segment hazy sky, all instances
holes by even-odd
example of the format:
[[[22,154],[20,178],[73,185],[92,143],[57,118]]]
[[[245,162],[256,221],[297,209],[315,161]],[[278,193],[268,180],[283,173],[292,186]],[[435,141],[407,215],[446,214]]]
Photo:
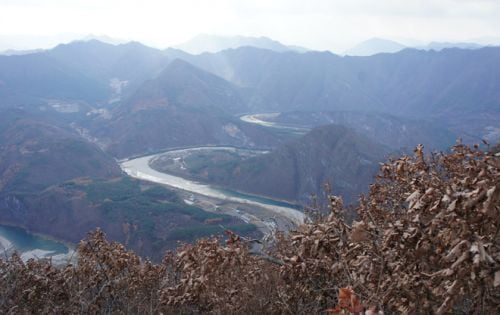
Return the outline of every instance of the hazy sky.
[[[495,37],[500,39],[500,0],[347,0],[343,1],[329,0],[199,0],[158,0],[0,0],[0,43],[14,47],[52,45],[54,41],[65,40],[91,33],[102,34],[129,40],[138,40],[150,45],[164,47],[182,42],[200,33],[227,35],[267,36],[289,44],[294,44],[322,50],[343,51],[358,42],[373,37],[381,37],[404,41],[412,40],[425,41],[464,41],[476,38]]]

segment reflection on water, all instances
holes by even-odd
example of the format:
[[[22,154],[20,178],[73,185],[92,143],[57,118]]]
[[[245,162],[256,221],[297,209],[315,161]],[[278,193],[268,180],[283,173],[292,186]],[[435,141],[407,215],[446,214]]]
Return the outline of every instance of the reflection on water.
[[[282,201],[271,199],[264,197],[247,194],[227,189],[219,188],[217,188],[217,190],[222,192],[226,195],[239,198],[255,201],[260,203],[289,208],[296,209],[300,209],[303,207],[283,201]]]

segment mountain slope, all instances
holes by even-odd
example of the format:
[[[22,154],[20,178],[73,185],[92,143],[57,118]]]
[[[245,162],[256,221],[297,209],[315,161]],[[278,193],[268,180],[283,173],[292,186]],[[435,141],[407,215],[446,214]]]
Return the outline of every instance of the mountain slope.
[[[190,176],[199,180],[209,182],[240,191],[292,201],[305,202],[313,192],[321,196],[324,192],[324,183],[331,182],[335,194],[340,194],[349,202],[353,201],[367,186],[378,169],[378,163],[384,159],[389,150],[380,144],[371,141],[348,128],[336,125],[327,125],[313,130],[299,139],[274,150],[269,153],[249,158],[210,164],[202,167],[198,166],[191,168],[189,161],[185,161]],[[152,166],[161,169],[161,164]]]
[[[208,72],[202,70],[184,61],[178,59],[170,63],[167,68],[158,75],[154,80],[150,80],[144,83],[136,93],[128,100],[128,104],[133,107],[132,110],[137,110],[139,106],[147,106],[154,103],[162,104],[168,107],[171,104],[188,109],[204,111],[213,111],[231,113],[244,112],[246,108],[238,90],[230,83]]]
[[[132,89],[137,87],[145,81],[154,77],[167,65],[169,61],[162,51],[149,47],[143,45],[137,42],[131,42],[124,44],[114,45],[95,40],[77,41],[67,44],[60,45],[46,52],[47,55],[77,72],[87,76],[109,88],[110,80],[114,79],[126,82],[125,88]]]
[[[95,120],[92,129],[94,134],[108,144],[106,149],[116,156],[123,157],[146,152],[152,152],[170,147],[193,145],[220,144],[229,144],[243,146],[268,145],[278,140],[264,128],[242,122],[230,114],[245,111],[245,104],[241,98],[238,89],[228,82],[214,75],[199,69],[181,60],[175,60],[156,78],[146,82],[129,99],[118,106],[112,113],[113,118],[109,121]]]
[[[242,47],[215,53],[206,53],[196,56],[174,50],[161,51],[134,43],[114,46],[96,41],[63,44],[52,50],[21,56],[0,56],[0,106],[43,105],[53,100],[66,102],[73,101],[87,103],[100,109],[111,101],[115,103],[130,97],[144,82],[157,76],[171,61],[171,57],[180,58],[196,66],[223,78],[236,85],[244,106],[223,104],[224,109],[233,114],[239,109],[252,112],[319,111],[341,110],[388,113],[396,116],[420,119],[433,119],[454,130],[460,136],[475,139],[492,136],[499,120],[500,84],[500,47],[488,47],[474,50],[464,49],[444,49],[438,52],[408,49],[392,54],[380,54],[368,57],[340,57],[327,52],[309,52],[300,54],[289,51],[279,53],[271,50],[252,47]],[[185,96],[199,98],[198,85],[193,85],[193,89],[186,89]]]
[[[242,233],[255,236],[259,234],[254,226],[227,215],[208,213],[199,208],[185,204],[175,192],[156,186],[143,183],[125,176],[113,158],[66,128],[19,110],[0,111],[0,223],[23,227],[33,232],[42,234],[75,244],[91,230],[101,227],[113,240],[117,240],[136,250],[144,256],[159,260],[163,252],[176,246],[178,241],[192,241],[196,238],[221,233],[223,229],[209,220],[211,219]]]
[[[41,53],[16,56],[0,56],[0,107],[11,107],[21,105],[35,104],[52,99],[69,99],[82,100],[90,102],[94,102],[104,98],[107,92],[105,88],[91,79],[80,73],[74,71],[63,64]]]
[[[1,111],[0,126],[0,192],[20,191],[31,192],[41,190],[49,186],[72,178],[83,177],[106,178],[120,175],[121,171],[114,159],[102,151],[97,147],[62,127],[38,119],[18,110]]]
[[[197,207],[186,204],[175,192],[159,186],[150,185],[124,176],[102,180],[90,179],[77,179],[51,186],[40,192],[29,194],[12,193],[7,195],[0,192],[0,223],[21,226],[35,233],[41,233],[76,245],[90,231],[100,228],[113,240],[122,242],[128,249],[133,249],[144,257],[158,261],[162,259],[165,251],[175,248],[179,241],[192,242],[198,238],[223,233],[219,223],[237,232],[253,237],[260,235],[253,225],[247,224],[236,218],[223,214],[206,212]]]
[[[329,125],[315,129],[300,139],[263,156],[253,158],[241,166],[241,172],[234,175],[235,187],[257,193],[261,193],[285,199],[300,200],[306,199],[311,193],[322,194],[325,182],[331,182],[334,192],[341,195],[348,201],[352,201],[358,194],[364,190],[378,169],[378,162],[383,160],[388,151],[380,145],[372,142],[347,128],[334,125]]]
[[[45,104],[48,100],[81,101],[93,104],[105,103],[111,98],[121,97],[129,94],[145,81],[154,77],[168,64],[169,60],[162,51],[136,43],[131,43],[116,45],[107,44],[96,40],[89,41],[78,41],[67,44],[62,44],[52,49],[36,53],[14,56],[0,56],[0,106],[11,106],[38,104]]]
[[[282,113],[266,120],[281,124],[302,127],[311,128],[329,124],[336,124],[351,128],[360,134],[393,150],[399,150],[404,149],[411,152],[417,144],[423,144],[427,150],[443,150],[448,148],[454,144],[458,136],[446,128],[439,122],[433,122],[422,120],[415,120],[397,117],[392,115],[374,112],[338,111],[305,112],[300,111]]]
[[[249,47],[239,49],[188,57],[188,62],[223,77],[232,82],[249,90],[256,110],[269,111],[286,111],[292,109],[313,110],[366,110],[388,112],[396,115],[419,116],[445,114],[457,110],[475,111],[486,109],[498,109],[500,74],[496,70],[500,65],[500,48],[489,47],[476,50],[446,49],[439,52],[409,49],[393,54],[381,54],[369,57],[340,57],[327,52],[310,52],[302,54],[290,53],[280,53]]]
[[[477,139],[485,136],[488,132],[485,128],[495,126],[500,116],[500,72],[495,69],[500,68],[500,48],[490,47],[475,50],[463,49],[445,49],[439,52],[408,49],[392,54],[380,54],[368,57],[341,57],[328,53],[311,52],[299,54],[289,52],[281,53],[249,47],[244,47],[234,50],[229,50],[214,54],[205,54],[198,56],[185,56],[190,63],[223,77],[244,89],[249,108],[254,112],[319,111],[344,110],[370,112],[379,112],[415,119],[433,119],[440,122],[446,127],[452,127],[459,135]]]

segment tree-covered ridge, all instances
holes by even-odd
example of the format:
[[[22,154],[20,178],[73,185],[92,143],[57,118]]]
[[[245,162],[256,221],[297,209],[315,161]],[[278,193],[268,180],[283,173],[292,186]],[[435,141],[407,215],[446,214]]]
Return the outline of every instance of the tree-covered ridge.
[[[115,231],[119,226],[119,232],[113,235],[113,239],[120,240],[125,240],[125,245],[136,249],[141,256],[145,256],[155,260],[160,260],[165,250],[175,248],[178,241],[192,242],[201,237],[206,237],[223,233],[225,227],[243,234],[259,236],[255,226],[244,222],[226,214],[208,212],[198,207],[186,204],[175,191],[167,189],[161,186],[149,185],[142,187],[140,181],[125,176],[110,180],[94,180],[89,182],[73,181],[63,184],[65,190],[69,192],[74,196],[84,194],[84,200],[90,204],[86,207],[93,207],[101,214],[97,224],[105,230]]]
[[[414,157],[405,156],[382,165],[380,173],[367,196],[361,198],[356,208],[358,219],[351,224],[347,223],[341,198],[330,196],[329,213],[317,215],[290,234],[277,234],[266,243],[262,251],[250,247],[253,241],[228,232],[229,238],[224,242],[217,238],[202,239],[195,244],[182,246],[172,253],[167,253],[161,264],[144,261],[118,243],[108,243],[102,232],[96,231],[78,245],[78,264],[57,268],[46,261],[31,261],[24,263],[16,256],[6,261],[0,260],[0,275],[4,284],[0,287],[0,311],[7,313],[165,313],[198,313],[231,314],[235,313],[294,314],[328,312],[332,314],[358,314],[363,311],[392,313],[435,314],[463,313],[494,314],[499,303],[500,263],[499,221],[500,215],[500,156],[457,144],[449,154],[435,154],[425,158],[421,147],[417,147]]]

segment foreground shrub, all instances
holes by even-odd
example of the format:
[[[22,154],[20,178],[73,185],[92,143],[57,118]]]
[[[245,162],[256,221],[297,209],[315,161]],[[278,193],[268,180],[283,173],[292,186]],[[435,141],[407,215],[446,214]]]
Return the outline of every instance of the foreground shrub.
[[[26,314],[79,313],[107,313],[119,311],[126,313],[153,313],[157,311],[159,306],[158,290],[166,277],[167,269],[164,265],[154,265],[147,261],[141,261],[139,257],[133,253],[126,251],[121,244],[107,242],[102,231],[98,230],[90,235],[88,239],[81,242],[78,248],[78,261],[76,265],[68,265],[62,268],[56,268],[47,260],[36,261],[32,259],[25,264],[15,254],[6,262],[0,261],[0,277],[2,281],[0,288],[0,313]]]
[[[176,255],[167,258],[170,264],[174,266],[178,277],[175,285],[162,290],[162,303],[168,305],[196,312],[211,312],[223,314],[243,313],[247,314],[278,310],[275,305],[279,305],[277,289],[280,285],[277,267],[257,257],[250,254],[246,242],[232,232],[228,232],[229,238],[222,247],[219,239],[200,240],[195,246],[187,245],[180,248]]]
[[[341,198],[331,197],[331,214],[323,221],[303,225],[286,240],[282,256],[286,264],[281,270],[293,294],[291,301],[314,301],[316,309],[336,302],[338,289],[350,285],[368,306],[398,313],[435,313],[440,314],[456,311],[474,312],[481,314],[495,314],[499,303],[500,267],[499,225],[500,217],[500,161],[497,157],[459,145],[448,155],[434,155],[426,161],[420,146],[416,150],[415,158],[403,157],[382,166],[380,175],[371,187],[369,196],[360,200],[358,208],[359,220],[348,227],[343,218],[344,214]]]
[[[383,313],[436,314],[458,313],[496,314],[500,299],[500,237],[499,232],[500,210],[500,157],[458,144],[450,154],[435,154],[425,159],[421,146],[417,148],[414,157],[404,157],[382,165],[380,174],[370,189],[369,196],[361,197],[356,209],[359,218],[352,224],[346,224],[346,211],[341,198],[330,196],[330,213],[302,225],[289,234],[278,234],[265,250],[254,250],[253,243],[229,231],[227,241],[217,238],[203,239],[191,245],[184,245],[173,253],[168,253],[160,265],[143,260],[119,244],[106,242],[103,232],[97,230],[78,245],[78,263],[60,268],[53,267],[49,261],[30,261],[23,263],[16,254],[6,261],[0,260],[0,312],[9,314],[58,313],[188,314],[193,313],[233,314],[238,313],[305,314],[325,312],[331,314],[377,314]]]

